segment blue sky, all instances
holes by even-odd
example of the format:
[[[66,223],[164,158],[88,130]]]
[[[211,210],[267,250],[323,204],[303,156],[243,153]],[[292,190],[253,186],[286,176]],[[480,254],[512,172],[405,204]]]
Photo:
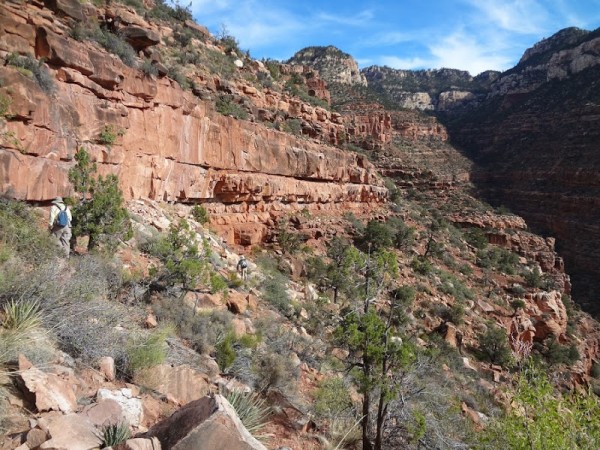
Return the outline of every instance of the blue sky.
[[[600,27],[600,0],[365,0],[361,1],[351,0],[192,0],[192,10],[197,22],[208,27],[216,36],[224,28],[238,39],[241,48],[250,51],[251,56],[257,59],[268,58],[286,60],[303,47],[333,45],[352,55],[362,67],[381,65],[404,69],[439,68],[443,67],[468,70],[473,76],[487,69],[505,70],[515,65],[526,48],[565,27],[574,26],[591,30]]]

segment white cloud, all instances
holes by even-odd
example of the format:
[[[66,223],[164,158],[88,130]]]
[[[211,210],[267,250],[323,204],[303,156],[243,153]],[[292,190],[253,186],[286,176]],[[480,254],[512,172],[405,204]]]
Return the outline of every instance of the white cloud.
[[[418,41],[425,38],[427,33],[423,33],[390,31],[388,32],[380,32],[368,37],[360,42],[358,46],[363,47],[386,47],[398,44]]]
[[[315,18],[320,21],[325,22],[351,26],[364,26],[368,25],[368,22],[372,20],[374,16],[373,10],[363,10],[357,14],[350,16],[344,16],[322,12],[316,14]]]
[[[419,69],[427,67],[427,68],[432,67],[433,62],[419,57],[408,58],[404,58],[395,56],[381,56],[379,59],[378,64],[387,66],[396,69],[410,70],[413,69]]]
[[[509,68],[512,61],[512,57],[508,56],[505,51],[497,48],[490,42],[481,42],[472,36],[467,35],[461,31],[459,31],[447,37],[438,43],[430,45],[429,49],[435,63],[434,67],[458,68],[469,71],[472,75],[476,75],[486,70],[494,69],[497,70],[503,70]]]
[[[534,34],[543,33],[547,28],[552,19],[547,9],[539,2],[535,0],[467,0],[470,5],[483,14],[475,19],[481,21],[480,25],[484,26],[484,22],[488,22],[504,30],[521,34]]]
[[[232,1],[228,0],[191,0],[191,9],[194,16],[201,17],[218,12],[221,12],[228,9],[232,8]],[[185,0],[181,0],[180,4],[184,6],[188,4]]]

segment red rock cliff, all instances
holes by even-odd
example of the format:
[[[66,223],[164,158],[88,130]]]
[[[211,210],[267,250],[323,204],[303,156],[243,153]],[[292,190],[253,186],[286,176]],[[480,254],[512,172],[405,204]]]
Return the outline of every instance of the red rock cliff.
[[[72,194],[67,175],[77,148],[84,146],[99,163],[101,173],[117,173],[127,198],[149,198],[167,201],[206,202],[215,215],[213,221],[226,227],[222,231],[232,241],[249,222],[255,228],[283,212],[306,207],[310,209],[332,209],[362,205],[385,200],[386,191],[381,185],[372,166],[361,156],[268,128],[261,124],[238,120],[216,113],[212,103],[201,100],[168,78],[155,78],[124,65],[119,59],[90,43],[81,43],[68,37],[63,23],[49,10],[29,5],[18,7],[7,4],[0,6],[0,51],[3,56],[11,51],[45,58],[54,85],[51,93],[47,93],[25,73],[9,65],[0,68],[1,94],[10,99],[10,116],[2,125],[5,139],[0,147],[0,190],[11,197],[32,201],[45,201],[57,195]],[[100,136],[107,127],[122,134],[113,145],[103,145]],[[261,233],[258,229],[250,240],[260,239]]]

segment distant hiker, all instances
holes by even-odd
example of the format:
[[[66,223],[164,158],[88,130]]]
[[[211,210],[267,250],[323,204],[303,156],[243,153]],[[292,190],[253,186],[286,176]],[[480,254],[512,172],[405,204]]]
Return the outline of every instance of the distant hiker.
[[[242,280],[246,280],[247,277],[247,273],[248,263],[244,256],[242,255],[239,260],[237,265],[237,269],[238,273],[240,273]]]
[[[463,334],[457,328],[456,333],[456,341],[458,350],[460,355],[462,355],[463,354],[462,350],[463,346]]]
[[[49,227],[52,235],[56,237],[61,248],[67,258],[69,257],[70,251],[71,227],[72,217],[71,212],[61,197],[56,197],[52,202],[52,206],[50,210]]]

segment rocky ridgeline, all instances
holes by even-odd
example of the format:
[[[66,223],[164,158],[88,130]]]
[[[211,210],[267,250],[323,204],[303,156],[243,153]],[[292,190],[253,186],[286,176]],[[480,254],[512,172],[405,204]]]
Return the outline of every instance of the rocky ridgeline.
[[[105,9],[66,0],[53,3],[53,9],[30,3],[22,5],[5,2],[0,7],[0,55],[5,56],[12,52],[44,58],[50,86],[47,92],[26,73],[11,65],[0,67],[1,94],[10,100],[10,112],[3,124],[3,145],[0,149],[2,192],[20,200],[41,201],[72,194],[67,175],[77,149],[83,145],[99,164],[99,172],[118,174],[126,198],[147,198],[175,202],[209,202],[207,206],[220,220],[215,224],[230,241],[246,244],[259,242],[263,237],[267,221],[274,219],[277,215],[304,208],[321,210],[360,207],[385,200],[387,190],[381,186],[374,169],[363,156],[343,152],[322,142],[335,143],[344,127],[339,116],[323,108],[314,107],[284,92],[258,88],[241,76],[228,80],[204,73],[193,73],[194,91],[183,90],[179,83],[165,76],[165,70],[153,47],[173,34],[173,30],[164,25],[147,21],[132,10],[117,4]],[[80,42],[70,37],[69,28],[85,17],[95,18],[102,23],[119,24],[123,33],[140,52],[150,56],[158,74],[150,75],[126,65],[118,58],[90,42]],[[247,121],[216,113],[213,98],[221,95],[243,104],[252,114]],[[272,129],[274,117],[299,120],[308,135],[312,129],[315,140]],[[265,69],[260,63],[249,61],[245,70],[252,74]],[[324,92],[322,83],[312,81],[314,96]],[[224,52],[210,42],[202,44],[213,52]],[[304,72],[301,67],[289,70]]]
[[[323,79],[328,83],[338,83],[350,85],[363,86],[367,86],[367,81],[364,74],[360,71],[356,62],[350,55],[345,53],[333,46],[325,47],[310,47],[302,49],[286,62],[289,64],[307,66],[315,68]]]
[[[362,70],[370,86],[383,91],[389,100],[404,108],[450,113],[457,111],[479,107],[495,97],[532,92],[543,84],[553,80],[561,80],[600,64],[600,39],[597,31],[591,32],[575,28],[571,28],[560,31],[551,37],[542,41],[526,51],[516,67],[505,72],[487,71],[472,77],[468,72],[450,69],[420,70],[416,71],[391,69],[387,67],[372,66]]]

